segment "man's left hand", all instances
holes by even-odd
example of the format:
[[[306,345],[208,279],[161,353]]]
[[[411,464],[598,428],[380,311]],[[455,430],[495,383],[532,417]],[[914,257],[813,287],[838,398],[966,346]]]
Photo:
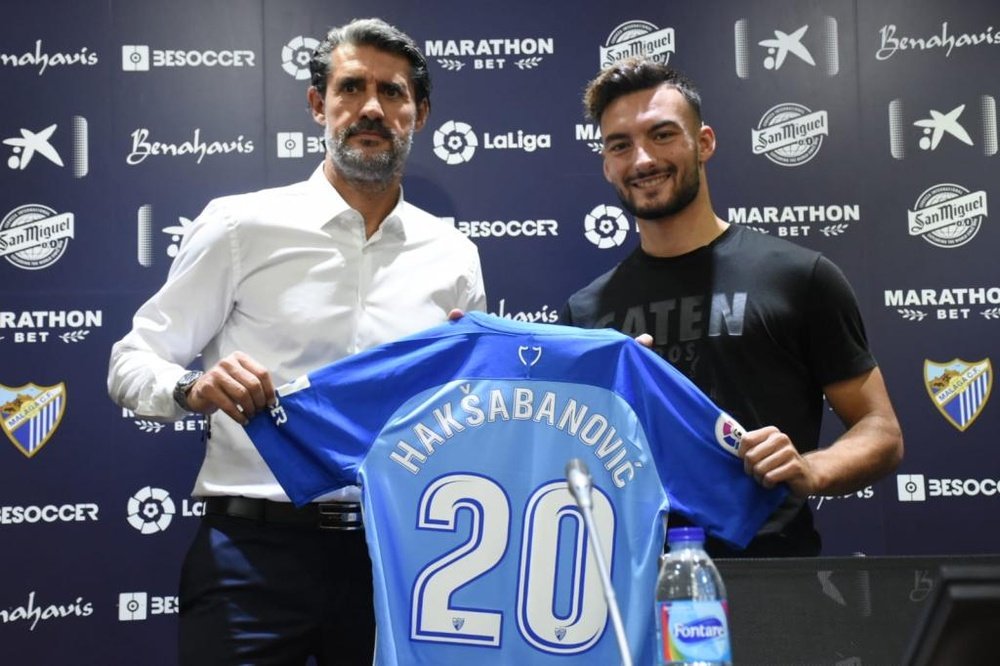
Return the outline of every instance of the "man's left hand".
[[[814,493],[818,485],[817,474],[809,460],[798,452],[790,438],[773,425],[760,429],[746,432],[741,440],[738,455],[743,459],[745,471],[764,487],[771,488],[780,483],[785,482],[796,496],[804,498]]]

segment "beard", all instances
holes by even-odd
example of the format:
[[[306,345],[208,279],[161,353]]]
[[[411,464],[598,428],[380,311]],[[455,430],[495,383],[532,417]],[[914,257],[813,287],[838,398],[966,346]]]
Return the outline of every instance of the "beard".
[[[412,131],[402,135],[396,135],[380,121],[362,117],[358,122],[341,130],[333,131],[327,126],[324,135],[326,149],[335,167],[347,180],[367,189],[383,189],[388,187],[401,175],[412,145]],[[359,133],[373,131],[390,141],[390,146],[383,151],[376,153],[367,153],[363,150],[349,146],[348,140]]]
[[[697,166],[697,159],[691,168],[687,169],[684,178],[677,182],[677,188],[673,195],[661,203],[639,204],[636,199],[629,191],[627,187],[614,186],[620,201],[625,209],[634,216],[642,220],[653,221],[672,216],[684,210],[696,197],[700,188],[700,176]]]

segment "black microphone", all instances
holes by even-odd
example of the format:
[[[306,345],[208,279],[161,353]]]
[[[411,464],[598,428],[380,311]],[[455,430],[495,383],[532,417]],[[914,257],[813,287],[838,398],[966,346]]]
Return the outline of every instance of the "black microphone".
[[[595,526],[592,509],[592,477],[585,463],[578,458],[571,458],[567,464],[565,470],[568,487],[583,515],[592,552],[594,553],[611,619],[622,660],[623,666],[632,666],[631,656],[619,608],[607,565]]]

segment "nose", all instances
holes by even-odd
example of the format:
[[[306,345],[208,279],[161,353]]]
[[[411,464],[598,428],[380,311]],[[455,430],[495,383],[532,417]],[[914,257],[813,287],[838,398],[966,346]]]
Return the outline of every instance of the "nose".
[[[382,119],[384,116],[384,111],[379,100],[377,92],[367,96],[361,108],[360,115],[367,118],[374,119]]]
[[[650,152],[642,142],[636,144],[634,155],[634,162],[633,166],[638,170],[642,170],[655,164],[655,161]]]

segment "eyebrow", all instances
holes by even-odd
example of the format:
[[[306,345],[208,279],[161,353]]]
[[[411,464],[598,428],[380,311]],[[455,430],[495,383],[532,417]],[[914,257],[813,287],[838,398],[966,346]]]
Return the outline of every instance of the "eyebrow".
[[[671,127],[680,128],[682,124],[677,121],[668,119],[656,123],[651,127],[647,129],[645,133],[651,133],[666,127]],[[623,132],[616,132],[603,137],[603,143],[606,144],[613,141],[627,139],[630,134]]]

